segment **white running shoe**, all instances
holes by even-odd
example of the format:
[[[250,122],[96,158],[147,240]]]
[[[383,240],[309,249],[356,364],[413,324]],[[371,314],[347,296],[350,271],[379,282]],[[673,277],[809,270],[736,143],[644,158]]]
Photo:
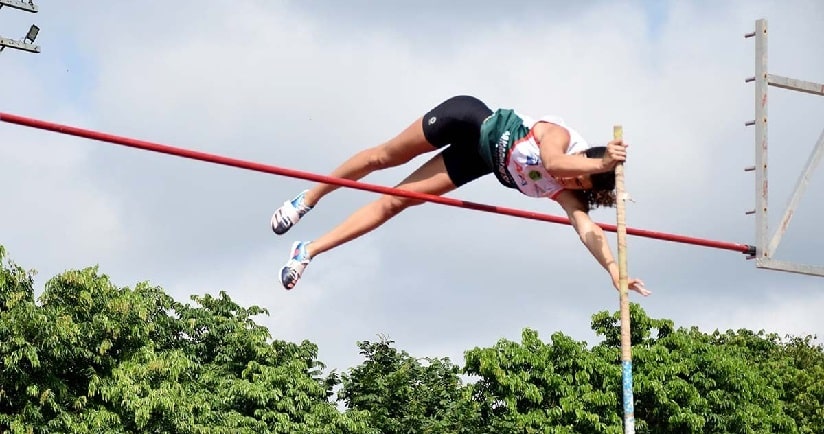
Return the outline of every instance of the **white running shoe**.
[[[289,290],[295,287],[305,269],[311,261],[311,258],[306,249],[309,242],[296,241],[298,242],[293,243],[289,259],[281,270],[281,282],[285,289]]]
[[[293,199],[284,203],[273,215],[271,219],[271,225],[272,229],[276,234],[281,235],[288,231],[293,226],[314,207],[305,205],[305,195],[307,191],[303,191]]]

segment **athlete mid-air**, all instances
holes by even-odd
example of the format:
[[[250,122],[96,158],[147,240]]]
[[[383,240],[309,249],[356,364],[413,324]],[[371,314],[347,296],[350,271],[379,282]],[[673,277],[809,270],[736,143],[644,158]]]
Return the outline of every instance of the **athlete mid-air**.
[[[455,96],[443,102],[415,121],[399,134],[383,144],[358,152],[334,170],[331,176],[353,180],[358,180],[375,171],[401,165],[424,153],[443,149],[396,186],[400,189],[435,195],[442,195],[492,172],[501,184],[531,197],[549,198],[559,203],[566,213],[584,245],[609,275],[615,288],[619,289],[619,272],[603,230],[590,219],[589,210],[596,206],[615,206],[614,169],[617,163],[626,160],[626,145],[620,140],[613,140],[604,147],[593,147],[559,117],[547,116],[534,120],[511,109],[491,110],[485,103],[472,96]],[[375,229],[408,207],[423,203],[418,200],[388,195],[383,196],[355,212],[332,230],[312,241],[297,241],[292,246],[289,259],[281,271],[281,282],[286,289],[293,289],[310,262],[319,255]],[[318,204],[323,197],[339,187],[332,185],[319,183],[286,202],[273,215],[271,221],[273,231],[280,235],[285,233]],[[640,279],[629,278],[628,288],[646,296],[650,294]]]

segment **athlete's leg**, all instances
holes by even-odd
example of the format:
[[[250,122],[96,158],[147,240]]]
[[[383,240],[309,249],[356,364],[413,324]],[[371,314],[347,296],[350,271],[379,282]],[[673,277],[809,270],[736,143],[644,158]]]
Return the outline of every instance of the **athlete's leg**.
[[[426,140],[423,131],[422,118],[418,118],[400,133],[391,139],[377,146],[360,151],[351,157],[331,172],[330,176],[354,180],[358,180],[376,171],[397,166],[408,162],[419,155],[438,149]],[[318,183],[306,192],[304,198],[306,205],[312,207],[318,203],[322,197],[339,188],[339,186],[328,184]]]
[[[439,147],[429,143],[424,134],[422,118],[418,118],[396,136],[388,141],[369,149],[365,149],[350,157],[342,164],[332,171],[331,176],[348,179],[356,181],[375,171],[403,164],[423,153],[434,151]],[[319,183],[308,190],[304,190],[293,199],[284,203],[272,216],[272,230],[280,236],[290,229],[319,202],[322,197],[339,188],[337,185]]]
[[[482,101],[470,96],[456,96],[446,100],[414,121],[398,135],[380,145],[359,152],[350,158],[331,172],[331,176],[353,180],[358,180],[375,171],[404,164],[419,155],[460,142],[464,142],[476,144],[481,123],[492,112]],[[272,216],[271,227],[276,234],[283,234],[289,230],[325,196],[340,187],[323,183],[318,183],[308,190],[302,192],[291,200],[284,203]]]
[[[360,151],[351,157],[331,172],[330,176],[354,180],[358,180],[375,171],[404,164],[419,155],[435,150],[444,145],[436,146],[430,143],[425,136],[421,116],[400,133],[391,139],[377,146]],[[322,197],[340,187],[335,185],[322,183],[318,183],[308,190],[303,191],[294,198],[284,203],[273,215],[271,219],[271,225],[274,232],[280,235],[284,234],[317,204]]]
[[[311,242],[297,242],[293,245],[290,259],[281,271],[281,280],[285,288],[290,289],[296,284],[308,263],[318,255],[361,236],[375,229],[407,208],[422,203],[422,201],[398,196],[385,195],[356,211],[340,224],[329,232]],[[456,188],[448,173],[444,162],[443,153],[439,153],[429,160],[399,184],[396,188],[423,193],[438,195],[442,195]]]
[[[324,235],[318,238],[307,247],[307,251],[313,258],[318,255],[375,229],[410,206],[419,205],[422,201],[404,197],[388,195],[383,196],[358,210],[342,223]],[[442,155],[438,154],[424,164],[396,187],[405,190],[436,195],[442,195],[456,188],[447,174]]]

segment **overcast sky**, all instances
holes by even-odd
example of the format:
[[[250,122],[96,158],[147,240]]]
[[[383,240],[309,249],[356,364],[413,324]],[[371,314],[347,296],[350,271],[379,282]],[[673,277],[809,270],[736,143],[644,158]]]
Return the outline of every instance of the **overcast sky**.
[[[824,83],[824,4],[820,0],[696,2],[556,2],[463,2],[269,1],[258,0],[105,2],[40,0],[37,16],[4,8],[0,12],[0,35],[19,39],[33,22],[40,26],[40,55],[7,50],[0,54],[0,110],[285,167],[327,173],[352,153],[390,138],[432,106],[455,94],[475,94],[493,107],[511,107],[533,115],[560,114],[596,145],[611,139],[613,124],[622,123],[630,151],[625,183],[635,202],[628,206],[629,226],[742,243],[754,242],[754,181],[743,168],[754,163],[753,129],[743,124],[754,117],[753,87],[743,80],[754,73],[754,41],[743,37],[760,17],[769,19],[769,60],[772,73]],[[464,350],[504,338],[519,339],[523,327],[536,328],[547,341],[556,330],[594,343],[589,321],[593,312],[618,309],[618,293],[569,227],[429,204],[410,209],[375,232],[317,258],[291,293],[282,288],[277,277],[293,240],[316,238],[376,195],[356,190],[337,190],[288,234],[278,238],[269,227],[270,214],[284,201],[309,185],[304,181],[241,170],[3,124],[0,151],[0,241],[19,265],[38,270],[38,292],[55,273],[96,264],[120,286],[150,280],[185,302],[189,295],[225,290],[241,304],[266,306],[272,315],[261,319],[278,339],[315,341],[325,364],[341,370],[360,362],[355,343],[385,334],[416,356],[447,356],[461,363]],[[632,295],[651,315],[708,330],[742,327],[794,334],[824,334],[824,278],[761,270],[739,253],[629,237],[629,274],[644,279],[653,295],[645,299]],[[824,126],[824,98],[771,88],[769,104],[771,224],[774,228],[802,166]],[[778,253],[782,259],[824,265],[820,216],[824,211],[824,170],[817,170]],[[554,202],[523,197],[489,176],[449,195],[456,198],[558,214],[563,212]],[[366,178],[371,183],[393,185],[428,157]],[[598,221],[614,222],[614,209],[595,211]]]

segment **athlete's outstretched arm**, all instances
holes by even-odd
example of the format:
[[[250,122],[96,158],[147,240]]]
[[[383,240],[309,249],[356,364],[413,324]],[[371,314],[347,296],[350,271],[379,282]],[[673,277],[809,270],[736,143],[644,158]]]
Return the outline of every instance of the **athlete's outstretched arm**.
[[[546,122],[541,122],[534,127],[535,137],[540,149],[541,157],[544,167],[550,175],[557,177],[570,177],[607,172],[613,169],[618,162],[626,159],[626,146],[622,141],[614,140],[607,145],[607,151],[603,158],[588,158],[577,155],[566,154],[567,147],[570,146],[570,135],[566,128]]]
[[[619,290],[619,271],[618,266],[613,256],[606,236],[602,228],[595,224],[587,212],[583,203],[569,191],[565,190],[560,193],[557,200],[567,214],[575,230],[578,234],[582,242],[603,268],[607,271],[611,278],[614,287]],[[628,278],[628,288],[645,296],[650,294],[649,290],[645,290],[643,282],[639,279]]]

